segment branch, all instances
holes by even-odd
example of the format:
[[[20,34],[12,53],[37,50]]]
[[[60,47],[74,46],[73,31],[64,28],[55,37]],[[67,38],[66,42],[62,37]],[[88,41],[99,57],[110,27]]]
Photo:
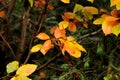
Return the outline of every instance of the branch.
[[[16,61],[17,59],[17,58],[12,48],[6,40],[2,35],[0,32],[0,35],[4,42],[9,48],[10,49],[13,56]]]
[[[100,32],[102,29],[100,29],[96,31],[91,33],[87,34],[84,35],[79,38],[80,40],[89,36],[94,35]]]
[[[61,55],[61,53],[58,53],[58,54],[49,60],[45,63],[36,69],[39,70],[46,66],[51,62],[55,60],[55,59]]]

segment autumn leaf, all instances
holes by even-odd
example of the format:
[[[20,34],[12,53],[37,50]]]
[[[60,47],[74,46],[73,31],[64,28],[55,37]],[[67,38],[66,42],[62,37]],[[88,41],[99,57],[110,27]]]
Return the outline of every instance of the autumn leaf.
[[[73,22],[69,22],[68,30],[72,32],[76,32],[76,26]]]
[[[21,68],[20,66],[16,72],[16,75],[29,76],[30,75],[36,70],[37,66],[38,65],[32,64],[24,64],[26,65],[22,65]]]
[[[105,19],[106,18],[99,18],[94,21],[93,20],[93,24],[102,24]]]
[[[0,11],[0,18],[1,18],[5,16],[5,12],[4,11]]]
[[[86,0],[92,3],[95,1],[93,0]]]
[[[28,0],[30,4],[31,7],[33,7],[33,0]]]
[[[19,62],[17,61],[11,61],[13,62],[8,63],[6,67],[7,71],[7,73],[9,73],[13,72],[17,70],[19,66]]]
[[[86,48],[82,48],[84,47],[82,46],[77,43],[75,43],[74,46],[80,51],[86,52],[86,53],[88,52],[84,49]]]
[[[36,45],[31,48],[31,51],[32,53],[37,52],[41,49],[42,45],[43,44],[38,44]]]
[[[61,21],[61,23],[60,21],[58,25],[60,30],[65,29],[68,27],[69,23],[68,21]]]
[[[91,14],[98,14],[98,9],[94,7],[89,6],[85,6],[87,7],[84,7],[84,10]]]
[[[120,2],[118,2],[116,6],[116,9],[119,10],[120,10]]]
[[[50,10],[54,10],[54,7],[52,5],[48,5],[48,9]]]
[[[69,4],[70,2],[70,0],[61,0],[61,2]]]
[[[117,37],[119,35],[120,31],[120,23],[118,24],[114,27],[112,29],[112,33],[116,35]]]
[[[25,76],[21,75],[16,75],[18,76],[15,76],[9,80],[33,80]]]
[[[65,11],[64,16],[69,19],[73,19],[74,18],[74,14],[71,12],[66,12]]]
[[[56,27],[55,32],[54,34],[55,38],[62,38],[66,39],[66,31],[63,29],[60,30],[59,27]]]
[[[51,38],[45,33],[39,33],[36,37],[41,40],[46,40]]]
[[[47,42],[46,40],[40,50],[43,55],[45,55],[50,49],[54,47],[54,46],[51,42],[51,40],[47,40]]]
[[[111,2],[111,6],[115,6],[116,4],[120,2],[120,0],[114,0],[112,1]]]

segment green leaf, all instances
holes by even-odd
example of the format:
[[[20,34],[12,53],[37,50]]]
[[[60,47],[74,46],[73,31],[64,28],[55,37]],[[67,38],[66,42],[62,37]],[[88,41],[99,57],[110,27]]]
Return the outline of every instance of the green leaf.
[[[78,21],[83,21],[82,14],[83,16],[84,9],[82,5],[76,4],[73,11],[74,14],[76,19],[80,20]]]
[[[116,35],[117,37],[119,35],[120,31],[120,23],[118,24],[114,27],[112,29],[112,33]]]
[[[89,61],[86,61],[84,64],[84,68],[89,68]]]
[[[104,46],[102,42],[100,42],[99,44],[98,42],[97,51],[96,53],[99,55],[103,55],[104,53]]]
[[[38,44],[36,45],[31,48],[31,52],[34,53],[34,52],[38,52],[42,46],[42,44]]]
[[[13,61],[9,63],[8,63],[6,67],[7,71],[8,74],[15,71],[19,68],[19,62],[17,61]]]
[[[28,0],[30,4],[31,7],[33,7],[33,0]]]
[[[120,2],[118,2],[116,6],[117,10],[120,10]]]

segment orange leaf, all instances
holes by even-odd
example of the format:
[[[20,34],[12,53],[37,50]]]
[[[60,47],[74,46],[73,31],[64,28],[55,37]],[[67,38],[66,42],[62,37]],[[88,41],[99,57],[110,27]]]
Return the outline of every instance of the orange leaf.
[[[69,54],[72,56],[76,58],[80,58],[81,56],[81,52],[80,51],[76,49],[74,54]]]
[[[117,18],[112,16],[108,16],[104,19],[106,19],[106,21],[115,21],[119,19],[120,18]]]
[[[45,55],[50,49],[54,47],[54,46],[51,42],[51,40],[47,40],[47,42],[46,40],[40,50],[43,55]]]
[[[63,28],[61,31],[58,27],[56,27],[55,32],[54,34],[55,38],[62,38],[66,39],[66,32]]]
[[[69,21],[70,20],[66,17],[62,15],[62,19],[65,21]]]
[[[112,33],[112,29],[117,23],[118,25],[118,21],[105,21],[107,20],[103,21],[102,25],[102,29],[105,35],[111,34]]]
[[[35,1],[34,4],[35,7],[39,7],[40,3],[39,1]]]
[[[66,12],[65,11],[64,16],[69,19],[73,19],[74,18],[74,14],[71,12]]]
[[[115,6],[119,1],[120,3],[120,0],[114,0],[111,2],[111,6]]]
[[[57,26],[55,26],[51,28],[50,31],[51,34],[54,34],[55,30],[56,30]]]
[[[41,40],[46,40],[51,38],[45,33],[39,33],[36,37]]]
[[[70,55],[75,53],[75,49],[76,50],[73,43],[68,41],[66,41],[63,48],[62,53],[63,53],[63,55],[66,50]]]
[[[46,4],[46,0],[39,0],[41,4],[45,5]]]
[[[76,32],[76,26],[73,22],[69,22],[69,26],[68,27],[69,31],[74,32]]]
[[[0,18],[1,18],[5,16],[5,12],[4,11],[0,11]]]
[[[54,10],[54,7],[52,5],[48,5],[48,9],[50,10]]]

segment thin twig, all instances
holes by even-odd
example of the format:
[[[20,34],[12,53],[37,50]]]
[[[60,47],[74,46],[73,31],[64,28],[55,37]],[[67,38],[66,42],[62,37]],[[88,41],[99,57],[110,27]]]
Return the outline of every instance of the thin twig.
[[[57,57],[61,55],[61,53],[58,53],[58,54],[49,60],[45,63],[39,67],[38,68],[37,70],[39,70],[46,66],[51,62],[55,60]]]
[[[0,35],[4,42],[9,48],[10,49],[13,56],[16,61],[17,59],[17,58],[12,48],[6,40],[2,35],[0,32]]]
[[[80,40],[89,36],[90,36],[94,35],[98,33],[103,29],[100,29],[94,32],[90,33],[84,35],[79,38]]]

